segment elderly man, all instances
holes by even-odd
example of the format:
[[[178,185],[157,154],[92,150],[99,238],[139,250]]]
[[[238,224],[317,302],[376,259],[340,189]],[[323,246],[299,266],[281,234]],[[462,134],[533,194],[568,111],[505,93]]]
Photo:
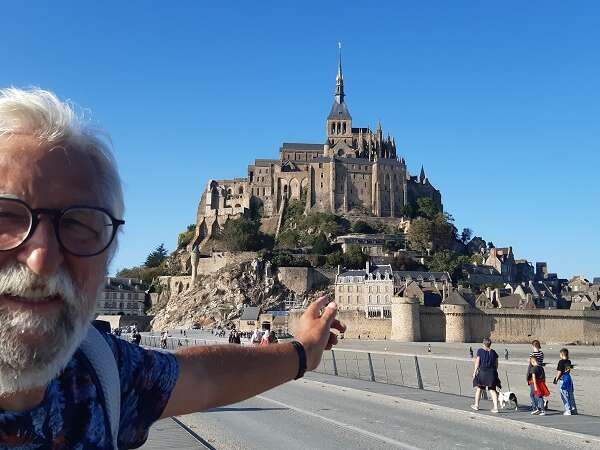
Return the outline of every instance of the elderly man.
[[[108,335],[101,335],[87,352],[84,346],[95,332],[89,327],[94,315],[95,301],[110,261],[116,250],[116,241],[124,210],[121,186],[113,157],[101,137],[81,123],[68,105],[47,91],[8,89],[0,91],[0,448],[104,449],[137,447],[146,440],[150,425],[159,418],[190,413],[243,400],[295,378],[318,366],[323,351],[337,342],[333,329],[344,332],[344,326],[335,319],[336,305],[322,298],[313,303],[301,317],[294,342],[263,347],[215,346],[188,348],[173,354],[149,351]],[[111,411],[103,366],[99,370],[96,352],[103,344],[117,373],[114,379],[119,387],[120,418],[111,429]]]

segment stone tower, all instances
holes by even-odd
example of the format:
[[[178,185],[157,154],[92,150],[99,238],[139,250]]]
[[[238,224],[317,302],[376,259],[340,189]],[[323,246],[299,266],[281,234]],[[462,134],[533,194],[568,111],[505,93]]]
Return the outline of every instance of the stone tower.
[[[442,310],[445,316],[446,324],[446,342],[460,343],[469,342],[470,338],[467,316],[471,309],[471,305],[457,292],[455,291],[448,296],[442,303]]]
[[[392,324],[391,339],[402,342],[416,342],[421,340],[420,310],[420,304],[418,299],[405,297],[392,297]]]
[[[341,44],[338,44],[340,49],[338,61],[338,70],[336,78],[336,82],[335,99],[330,112],[327,118],[327,142],[330,146],[340,141],[352,144],[353,139],[352,128],[352,118],[345,102],[344,83],[342,70],[341,49]]]

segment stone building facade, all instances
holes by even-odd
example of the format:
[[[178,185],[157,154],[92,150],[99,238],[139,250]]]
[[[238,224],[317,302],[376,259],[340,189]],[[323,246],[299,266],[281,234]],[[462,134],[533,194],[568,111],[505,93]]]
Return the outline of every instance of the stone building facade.
[[[356,270],[340,271],[336,277],[334,289],[336,302],[340,310],[353,310],[362,312],[367,318],[391,318],[392,297],[397,296],[409,289],[417,289],[421,292],[435,289],[440,297],[440,301],[450,287],[451,279],[448,273],[442,272],[393,271],[391,265],[374,265],[367,261],[365,269]],[[424,304],[424,295],[421,299],[416,292],[414,296],[418,304]]]
[[[199,245],[202,251],[203,244],[229,220],[256,213],[266,218],[276,216],[283,210],[288,200],[295,199],[304,202],[306,211],[319,211],[341,214],[353,212],[381,217],[402,217],[408,204],[414,205],[418,197],[429,197],[442,210],[441,193],[432,186],[422,168],[419,176],[410,176],[404,159],[398,156],[395,138],[385,135],[379,123],[375,129],[354,126],[345,98],[343,74],[340,56],[336,81],[335,99],[325,124],[326,138],[324,144],[304,143],[283,143],[279,150],[279,159],[258,159],[248,166],[247,177],[228,180],[209,180],[200,200],[197,215],[197,235],[193,245]]]
[[[126,278],[106,277],[103,289],[99,292],[96,303],[96,313],[102,315],[144,315],[145,293],[146,286],[138,280]]]

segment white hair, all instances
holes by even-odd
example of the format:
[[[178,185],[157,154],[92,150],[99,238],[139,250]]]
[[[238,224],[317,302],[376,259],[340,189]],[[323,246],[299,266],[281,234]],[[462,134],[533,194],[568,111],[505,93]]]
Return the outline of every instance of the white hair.
[[[116,218],[121,219],[124,213],[124,202],[121,182],[114,157],[112,153],[110,139],[107,134],[90,126],[84,119],[83,114],[77,115],[74,105],[67,101],[63,102],[56,95],[51,92],[37,88],[25,90],[14,88],[0,89],[0,137],[16,134],[29,134],[46,143],[60,145],[86,154],[90,157],[98,172],[100,179],[101,194]]]

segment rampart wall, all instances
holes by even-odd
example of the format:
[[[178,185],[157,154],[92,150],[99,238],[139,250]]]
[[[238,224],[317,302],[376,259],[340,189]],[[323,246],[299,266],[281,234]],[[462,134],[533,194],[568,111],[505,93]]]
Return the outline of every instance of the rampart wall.
[[[309,291],[323,287],[328,285],[335,281],[335,271],[331,270],[320,269],[309,267],[279,267],[277,276],[280,282],[289,289],[299,295],[303,295]]]
[[[223,252],[216,252],[208,257],[202,257],[198,259],[197,270],[198,275],[206,275],[211,274],[228,265],[235,264],[240,264],[251,260],[257,257],[257,252],[241,252],[237,253]]]
[[[421,342],[446,342],[449,337],[463,336],[468,342],[480,342],[486,337],[490,337],[493,342],[512,343],[526,343],[536,338],[545,343],[561,343],[600,344],[600,311],[542,310],[498,309],[485,311],[470,309],[466,311],[461,320],[457,320],[457,313],[453,311],[451,320],[447,320],[447,315],[439,308],[420,306],[418,318],[414,326],[420,326]],[[367,318],[363,311],[340,311],[337,316],[348,327],[344,337],[367,339],[394,339],[392,332],[392,319]],[[291,330],[302,311],[292,311],[289,324]],[[448,329],[464,324],[465,329]],[[400,320],[401,325],[409,322]]]

